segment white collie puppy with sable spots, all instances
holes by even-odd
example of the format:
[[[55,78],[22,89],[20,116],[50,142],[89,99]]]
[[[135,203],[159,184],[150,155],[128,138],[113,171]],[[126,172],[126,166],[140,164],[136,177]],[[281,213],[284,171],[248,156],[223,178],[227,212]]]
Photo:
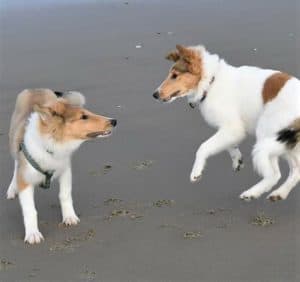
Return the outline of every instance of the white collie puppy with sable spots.
[[[13,115],[11,121],[10,134],[10,149],[15,162],[14,175],[7,192],[7,199],[13,199],[18,195],[24,219],[25,231],[25,237],[24,241],[32,244],[39,243],[44,239],[38,228],[37,212],[34,201],[34,187],[41,186],[48,189],[52,179],[58,178],[60,186],[59,198],[62,212],[62,220],[65,225],[74,225],[78,224],[79,220],[74,210],[71,191],[72,187],[71,158],[72,154],[84,141],[99,137],[105,137],[110,135],[117,122],[117,120],[97,115],[83,108],[85,103],[85,99],[83,95],[77,92],[69,92],[65,93],[57,92],[47,89],[33,89],[29,90],[25,90],[18,95]]]
[[[246,200],[255,199],[268,192],[276,185],[281,176],[278,161],[279,157],[285,158],[289,165],[290,173],[286,181],[278,188],[268,195],[268,199],[274,201],[285,199],[300,179],[300,113],[300,81],[296,78],[278,71],[249,66],[234,67],[215,54],[211,54],[202,46],[185,47],[177,44],[176,49],[167,55],[167,59],[174,62],[166,78],[154,94],[154,98],[164,102],[172,102],[178,98],[186,96],[191,106],[199,108],[204,118],[209,125],[216,128],[217,132],[200,146],[196,153],[196,158],[190,176],[192,182],[198,181],[201,177],[208,158],[224,150],[228,151],[232,159],[234,169],[239,170],[242,164],[242,156],[238,146],[248,133],[256,135],[256,143],[253,150],[253,161],[255,169],[262,176],[262,180],[252,187],[241,194],[240,198]]]

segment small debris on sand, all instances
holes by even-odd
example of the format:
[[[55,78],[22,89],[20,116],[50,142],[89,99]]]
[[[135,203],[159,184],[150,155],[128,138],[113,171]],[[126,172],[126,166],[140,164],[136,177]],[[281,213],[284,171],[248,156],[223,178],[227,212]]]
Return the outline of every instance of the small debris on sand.
[[[129,214],[130,212],[127,210],[114,210],[111,212],[111,216],[125,216]]]
[[[102,169],[98,171],[94,170],[89,172],[90,175],[94,176],[105,175],[111,171],[112,170],[112,166],[111,164],[107,164],[105,165],[104,165]]]
[[[137,49],[139,49],[143,47],[143,45],[142,44],[138,44],[134,47]]]
[[[105,199],[104,204],[108,205],[111,204],[118,204],[123,202],[123,200],[116,198],[110,198],[106,200]]]
[[[104,169],[103,173],[106,174],[112,169],[112,165],[108,164],[106,164],[105,166],[104,164]]]
[[[94,281],[96,277],[96,272],[94,271],[90,271],[86,265],[84,272],[83,270],[81,277],[82,275],[82,278],[86,281]]]
[[[233,211],[231,209],[223,208],[211,208],[206,210],[202,209],[193,211],[193,214],[196,215],[205,215],[203,214],[210,215],[217,215],[221,213],[229,213]]]
[[[144,215],[137,214],[128,210],[124,209],[116,209],[118,210],[113,210],[109,215],[104,218],[104,220],[109,221],[110,221],[114,218],[119,217],[127,217],[133,220],[139,219],[144,217],[142,216]]]
[[[211,209],[207,211],[207,214],[214,215],[216,214],[216,210],[215,209]]]
[[[11,267],[15,264],[13,263],[8,260],[4,258],[1,258],[0,263],[0,271],[3,271],[10,267]]]
[[[158,207],[168,206],[169,207],[174,205],[175,203],[175,201],[173,200],[160,200],[153,202],[153,206]]]
[[[154,164],[154,161],[152,160],[147,160],[143,161],[139,161],[134,164],[133,168],[136,170],[144,170],[150,167]]]
[[[255,225],[263,227],[269,226],[275,223],[275,220],[272,218],[268,216],[266,216],[263,212],[261,213],[260,213],[256,216],[255,216],[251,222],[254,226]]]
[[[184,232],[183,237],[185,239],[196,239],[200,237],[201,237],[201,232],[197,231],[187,231],[189,232]]]

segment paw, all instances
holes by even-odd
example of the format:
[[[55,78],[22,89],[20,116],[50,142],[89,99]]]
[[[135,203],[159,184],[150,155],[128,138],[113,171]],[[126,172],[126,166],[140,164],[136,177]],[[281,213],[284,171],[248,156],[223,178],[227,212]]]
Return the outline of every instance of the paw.
[[[8,190],[6,196],[7,199],[10,200],[15,199],[17,195],[17,192],[15,190],[11,191]]]
[[[193,170],[191,173],[190,177],[190,181],[193,183],[199,182],[202,176],[201,171],[200,172],[198,171]]]
[[[277,191],[272,192],[269,196],[268,194],[267,199],[271,201],[272,202],[280,201],[281,200],[285,200],[287,197],[287,195],[284,195],[284,194]]]
[[[65,226],[69,226],[76,225],[80,222],[80,219],[75,215],[71,215],[73,216],[68,216],[64,217],[63,222],[62,222]]]
[[[245,191],[240,195],[240,199],[241,199],[245,201],[249,201],[248,202],[252,200],[256,199],[260,197],[261,193],[256,192],[251,189]]]
[[[37,231],[30,232],[27,234],[26,235],[24,239],[24,242],[32,245],[33,244],[37,244],[41,243],[44,239],[43,235],[37,230]]]
[[[241,170],[244,166],[243,160],[242,158],[238,158],[237,160],[236,158],[233,162],[233,170],[237,172]]]

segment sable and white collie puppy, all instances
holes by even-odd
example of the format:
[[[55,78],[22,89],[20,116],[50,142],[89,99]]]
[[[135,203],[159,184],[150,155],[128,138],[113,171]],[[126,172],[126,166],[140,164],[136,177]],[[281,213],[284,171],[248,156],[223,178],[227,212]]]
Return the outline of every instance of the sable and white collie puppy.
[[[60,185],[59,197],[62,213],[62,220],[65,225],[75,225],[79,223],[79,219],[74,210],[71,192],[72,188],[71,158],[72,154],[84,141],[99,137],[109,136],[118,121],[95,114],[83,108],[85,103],[85,99],[83,95],[77,92],[66,92],[68,93],[54,92],[49,89],[32,89],[22,91],[18,96],[16,101],[15,110],[12,116],[9,136],[10,138],[10,149],[15,162],[14,174],[10,185],[7,192],[7,199],[13,199],[18,195],[24,219],[25,231],[25,237],[24,241],[30,244],[39,243],[44,239],[38,228],[37,213],[34,201],[34,187],[39,185],[49,189],[51,179],[58,178]]]
[[[165,102],[171,102],[180,97],[186,96],[191,106],[197,106],[208,124],[217,129],[217,133],[203,143],[197,151],[195,160],[190,177],[191,182],[195,182],[201,178],[207,159],[212,156],[222,151],[227,150],[232,158],[234,170],[239,170],[242,164],[242,156],[238,146],[248,133],[256,135],[256,143],[253,150],[253,159],[254,167],[263,179],[255,185],[241,194],[240,198],[246,200],[256,199],[264,193],[271,191],[272,187],[277,184],[281,176],[278,161],[281,156],[287,160],[290,169],[290,173],[286,181],[278,188],[268,195],[268,199],[274,201],[285,199],[300,179],[300,113],[300,81],[296,78],[279,71],[249,66],[234,67],[218,56],[210,53],[202,46],[185,47],[178,44],[175,50],[169,53],[166,58],[174,62],[166,78],[153,95],[155,99]]]

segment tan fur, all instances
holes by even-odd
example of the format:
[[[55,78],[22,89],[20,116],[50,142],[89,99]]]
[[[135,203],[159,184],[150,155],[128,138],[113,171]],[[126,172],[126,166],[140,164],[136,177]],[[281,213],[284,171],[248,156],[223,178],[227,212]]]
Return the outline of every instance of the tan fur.
[[[37,104],[41,105],[45,103],[51,101],[55,101],[57,98],[55,94],[49,89],[31,89],[29,90],[24,90],[18,95],[16,103],[14,112],[11,119],[10,129],[9,133],[10,147],[11,152],[14,158],[16,158],[16,155],[19,150],[19,145],[22,140],[24,135],[27,118],[29,117],[33,110],[34,105]]]
[[[191,90],[196,88],[203,75],[203,71],[202,60],[200,53],[195,50],[181,46],[182,45],[176,45],[177,51],[173,51],[167,55],[167,59],[175,62],[169,73],[167,77],[162,84],[160,88],[160,99],[167,101],[176,96],[181,96]]]
[[[17,176],[17,188],[19,192],[24,190],[30,185],[25,181],[23,172],[25,168],[26,164],[26,161],[23,155],[19,155],[18,161]]]
[[[101,133],[107,133],[113,128],[109,119],[91,112],[77,105],[69,104],[73,102],[66,99],[57,97],[54,92],[48,89],[32,89],[21,92],[17,98],[15,109],[11,121],[11,125],[9,135],[11,152],[14,158],[18,161],[17,174],[17,182],[18,190],[21,191],[27,188],[28,184],[24,178],[24,171],[27,162],[19,149],[20,144],[23,140],[27,121],[31,113],[35,111],[40,114],[39,127],[40,133],[48,136],[58,142],[66,142],[72,140],[83,140],[90,139]],[[82,118],[84,115],[88,117],[86,120]]]
[[[265,104],[275,98],[278,94],[287,81],[291,78],[291,76],[285,73],[279,72],[273,74],[265,81],[262,94],[264,104]]]
[[[168,60],[175,62],[179,60],[180,58],[179,53],[176,49],[175,51],[172,51],[167,54],[165,58]]]
[[[200,53],[193,49],[187,48],[181,45],[176,45],[177,50],[178,49],[181,60],[182,60],[186,63],[187,71],[195,75],[197,75],[201,77],[203,65],[202,63],[202,59],[200,55]]]
[[[290,127],[294,129],[300,129],[300,118],[295,120],[294,121],[291,125]]]
[[[110,120],[102,116],[94,114],[86,109],[79,107],[75,107],[67,103],[61,98],[55,102],[51,104],[44,107],[36,107],[36,110],[49,116],[46,120],[40,119],[40,123],[39,127],[42,134],[51,136],[56,142],[61,142],[61,143],[72,140],[78,140],[90,139],[89,134],[108,131],[112,129],[112,126]],[[88,120],[83,120],[81,117],[84,115],[88,116]]]
[[[79,106],[71,105],[67,99],[57,97],[51,89],[31,89],[29,90],[24,90],[18,95],[14,112],[12,117],[9,135],[11,152],[16,160],[19,149],[19,146],[24,136],[27,119],[33,111],[38,111],[48,117],[47,120],[40,119],[40,129],[42,133],[47,134],[59,142],[63,142],[74,139],[90,139],[87,135],[97,132],[103,132],[111,129],[111,124],[107,118],[94,114]],[[84,114],[90,117],[86,120],[82,120],[81,117]]]

